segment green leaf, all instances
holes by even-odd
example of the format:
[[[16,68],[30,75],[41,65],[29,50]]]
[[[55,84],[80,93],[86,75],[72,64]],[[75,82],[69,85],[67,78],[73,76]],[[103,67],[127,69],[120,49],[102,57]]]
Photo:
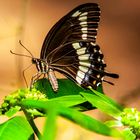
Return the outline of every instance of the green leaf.
[[[111,101],[110,100],[109,98],[104,95],[100,93],[100,96],[96,95],[89,94],[87,93],[81,92],[81,95],[86,98],[86,100],[90,102],[93,106],[95,106],[99,109],[107,114],[112,116],[113,117],[119,119],[117,118],[121,116],[120,115],[122,111],[123,110]],[[99,92],[98,93],[99,95]]]
[[[106,121],[105,124],[110,127],[122,127],[123,125],[120,121],[112,120],[110,121]]]
[[[116,129],[108,127],[108,126],[101,122],[89,116],[77,111],[70,108],[65,108],[64,106],[62,110],[62,108],[60,108],[61,110],[59,111],[61,116],[62,116],[72,121],[77,124],[78,124],[84,128],[91,131],[96,132],[96,133],[108,136],[120,137],[121,135]]]
[[[66,107],[71,107],[82,103],[86,102],[86,99],[84,98],[80,95],[69,95],[60,97],[56,98],[53,98],[47,101],[50,102],[54,102],[55,104],[59,104],[57,103],[64,105]]]
[[[57,78],[59,87],[58,92],[54,92],[52,88],[48,79],[41,79],[39,80],[34,84],[34,88],[38,90],[44,94],[46,94],[46,95],[48,98],[49,99],[65,96],[69,95],[79,95],[80,92],[86,92],[92,94],[94,93],[89,89],[85,89],[79,86],[74,82],[68,79],[58,79]],[[74,108],[77,108],[77,110],[85,111],[86,110],[94,109],[94,108],[89,102],[86,102],[82,103],[78,103],[81,105],[78,105]],[[96,90],[100,91],[104,91],[102,89],[102,86],[101,86]],[[76,99],[73,98],[71,101]],[[75,96],[76,98],[80,98],[77,96],[77,97]],[[68,105],[70,103],[69,101]]]
[[[54,106],[58,107],[56,106],[61,105],[62,105],[66,107],[74,107],[75,109],[75,106],[80,104],[81,103],[87,102],[85,101],[87,100],[80,95],[69,95],[60,97],[56,98],[52,98],[52,99],[46,101],[42,101],[41,104],[43,102],[45,106],[46,103],[46,105],[51,104],[51,105],[54,104]],[[29,101],[31,100],[31,102],[34,100],[31,99],[25,99],[26,102],[26,100]],[[41,100],[38,100],[38,103],[40,103]],[[31,109],[29,110],[34,110],[32,109]]]
[[[79,86],[75,83],[72,81],[68,79],[58,79],[57,78],[59,87],[58,92],[54,92],[52,88],[48,79],[41,79],[37,81],[34,85],[35,88],[43,93],[47,95],[48,99],[59,97],[69,95],[78,95],[79,93],[79,92],[83,91],[93,94],[93,92],[91,90],[87,89],[87,90]]]
[[[51,110],[47,110],[47,115],[44,129],[43,133],[43,137],[42,135],[41,140],[55,140],[56,132],[56,121],[57,117],[58,113],[57,115],[57,110],[54,108],[49,109]]]
[[[56,109],[58,114],[72,121],[77,124],[81,125],[84,128],[97,133],[104,135],[111,136],[120,137],[120,134],[116,129],[110,128],[101,122],[92,118],[92,117],[86,115],[76,110],[69,108],[66,107],[61,105],[62,104],[57,104],[57,107],[54,103],[52,104],[51,102],[45,103],[41,101],[25,100],[24,102],[23,100],[23,105],[27,107],[31,107],[35,108],[42,109],[46,110],[46,113],[49,109],[50,110],[54,108]]]
[[[115,107],[122,111],[123,111],[124,108],[114,100],[113,100],[107,96],[103,94],[102,95],[102,91],[101,93],[98,91],[91,89],[96,95],[100,97],[107,102],[111,104]]]
[[[16,117],[15,117],[1,124],[0,125],[0,140],[20,140],[18,139],[23,140],[34,140],[34,138],[33,131],[28,123],[23,117],[18,116]]]

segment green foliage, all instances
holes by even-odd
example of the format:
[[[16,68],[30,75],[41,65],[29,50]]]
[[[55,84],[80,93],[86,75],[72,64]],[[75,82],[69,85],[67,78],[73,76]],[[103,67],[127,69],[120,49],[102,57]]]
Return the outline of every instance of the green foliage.
[[[25,106],[26,106],[30,107],[29,106],[33,108],[38,108],[36,109],[40,108],[44,110],[46,110],[44,111],[48,113],[46,114],[49,115],[48,112],[49,114],[48,110],[52,109],[50,110],[57,112],[58,115],[62,115],[61,116],[66,118],[74,122],[91,131],[96,132],[100,134],[106,135],[109,136],[120,136],[120,133],[116,130],[107,126],[99,121],[97,120],[74,109],[68,108],[61,104],[57,104],[57,107],[55,103],[54,105],[54,102],[35,101],[31,100],[24,100],[22,104]]]
[[[87,90],[79,86],[72,81],[68,79],[58,79],[58,83],[59,87],[58,92],[54,92],[52,88],[48,79],[41,79],[37,81],[34,85],[35,89],[39,90],[42,93],[46,95],[48,99],[50,99],[64,96],[69,95],[79,95],[79,92],[84,91],[82,92],[87,92],[92,94],[93,92],[91,90],[87,89]]]
[[[106,113],[110,115],[115,118],[117,118],[121,115],[120,114],[123,110],[123,108],[111,99],[104,95],[94,90],[92,91],[96,94],[90,94],[83,92],[79,93],[84,97],[85,97],[87,101],[91,103],[92,105],[97,107],[99,109],[105,113]]]
[[[18,139],[23,140],[33,140],[34,138],[34,134],[32,129],[26,119],[22,117],[18,116],[13,118],[12,118],[5,122],[1,124],[0,125],[0,140],[20,140]]]
[[[134,133],[137,138],[140,138],[140,111],[139,113],[136,109],[132,108],[125,108],[122,114],[121,115],[121,122],[122,122],[124,126],[129,126],[129,129]]]
[[[46,97],[46,95],[41,93],[35,89],[30,90],[28,89],[20,89],[16,91],[5,97],[4,101],[1,106],[0,110],[0,114],[4,114],[8,116],[9,117],[13,116],[15,113],[21,110],[21,103],[20,105],[21,101],[22,101],[26,99],[41,100],[49,100]],[[31,110],[29,109],[26,110],[33,115],[38,116],[44,115],[42,114],[38,111],[34,109]]]
[[[56,121],[58,113],[58,111],[54,108],[51,108],[47,109],[47,114],[48,114],[46,118],[46,121],[44,127],[43,136],[39,139],[44,140],[54,140],[55,138],[57,129],[56,128]]]
[[[125,140],[136,140],[137,139],[135,134],[128,128],[127,128],[122,131],[122,132]]]
[[[27,140],[28,139],[35,139],[32,135],[34,132],[40,140],[55,140],[55,135],[57,130],[57,126],[56,119],[57,121],[57,116],[61,116],[77,124],[86,129],[99,134],[109,136],[116,137],[120,137],[126,140],[135,140],[140,137],[140,113],[135,109],[125,109],[120,105],[113,100],[101,93],[103,87],[99,87],[97,91],[90,89],[84,89],[80,87],[71,81],[66,79],[58,79],[59,86],[59,90],[57,93],[53,91],[48,80],[42,79],[36,82],[32,90],[26,89],[21,89],[5,97],[3,104],[1,105],[0,112],[2,115],[6,115],[12,117],[18,111],[23,111],[25,115],[27,120],[21,117],[16,117],[11,119],[0,125],[0,139],[4,139],[6,134],[6,138],[11,140],[15,140],[19,138],[22,140],[21,137],[23,134],[23,139]],[[115,119],[108,121],[104,123],[89,116],[78,110],[87,110],[97,108]],[[43,116],[46,117],[46,121],[45,121],[43,133],[41,134],[36,126],[33,119],[39,116]],[[28,130],[29,133],[23,130],[21,135],[20,133],[21,129]],[[121,127],[122,131],[116,129],[115,127]],[[22,128],[18,128],[17,123],[20,123],[21,127]],[[10,135],[14,132],[15,137]],[[13,128],[12,130],[7,128]]]
[[[48,79],[41,79],[37,81],[34,85],[35,89],[39,90],[42,93],[46,95],[48,99],[50,99],[64,96],[71,95],[79,95],[80,92],[84,92],[92,94],[94,93],[89,89],[85,89],[79,86],[72,81],[68,79],[58,79],[58,82],[59,88],[57,93],[53,91],[53,90]],[[83,111],[89,110],[94,108],[89,102],[85,102],[83,103],[79,104],[74,107],[78,109],[78,110]],[[101,85],[97,90],[99,91],[103,91]],[[73,99],[71,101],[76,99],[78,96],[75,96],[74,98],[71,96]]]

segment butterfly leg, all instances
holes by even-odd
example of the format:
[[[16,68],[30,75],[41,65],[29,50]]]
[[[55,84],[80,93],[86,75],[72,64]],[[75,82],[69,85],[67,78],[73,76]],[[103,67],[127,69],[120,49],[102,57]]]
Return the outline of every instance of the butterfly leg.
[[[30,85],[30,89],[33,88],[33,84],[37,81],[42,74],[43,73],[37,72],[36,74],[32,76]]]
[[[46,78],[46,74],[47,73],[43,74],[43,78],[45,79]]]
[[[28,85],[25,74],[26,70],[30,68],[32,65],[33,64],[30,65],[24,69],[22,73],[23,75],[24,80],[27,87],[28,89]]]

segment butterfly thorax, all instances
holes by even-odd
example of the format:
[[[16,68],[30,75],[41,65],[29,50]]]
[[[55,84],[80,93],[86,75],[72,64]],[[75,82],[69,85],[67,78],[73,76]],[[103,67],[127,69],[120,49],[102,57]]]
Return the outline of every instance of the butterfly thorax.
[[[38,71],[38,72],[43,73],[44,73],[44,74],[48,72],[48,66],[47,62],[44,61],[40,59],[34,58],[32,58],[32,63],[35,64]]]
[[[32,58],[32,63],[35,64],[38,71],[37,75],[42,75],[42,74],[46,75],[47,73],[48,77],[48,78],[51,84],[54,91],[57,91],[58,89],[58,84],[54,71],[51,67],[49,67],[47,62],[40,59],[34,58]],[[46,76],[45,77],[46,79]]]

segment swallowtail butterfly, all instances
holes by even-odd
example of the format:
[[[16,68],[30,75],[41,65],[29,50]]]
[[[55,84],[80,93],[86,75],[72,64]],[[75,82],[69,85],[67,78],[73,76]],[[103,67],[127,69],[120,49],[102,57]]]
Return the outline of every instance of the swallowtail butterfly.
[[[32,82],[35,82],[43,73],[46,78],[46,74],[50,82],[54,91],[58,91],[58,83],[54,71],[60,72],[68,78],[72,80],[79,85],[85,88],[90,86],[95,89],[104,81],[112,84],[111,82],[104,80],[104,76],[108,76],[114,78],[118,78],[119,76],[113,73],[109,73],[105,71],[106,64],[105,64],[103,59],[103,55],[100,49],[99,45],[96,44],[96,37],[98,28],[98,24],[100,19],[100,9],[97,3],[87,3],[79,6],[74,9],[67,14],[58,21],[52,28],[47,35],[44,41],[41,51],[39,59],[32,57],[32,63],[36,65],[38,72],[32,77]]]

